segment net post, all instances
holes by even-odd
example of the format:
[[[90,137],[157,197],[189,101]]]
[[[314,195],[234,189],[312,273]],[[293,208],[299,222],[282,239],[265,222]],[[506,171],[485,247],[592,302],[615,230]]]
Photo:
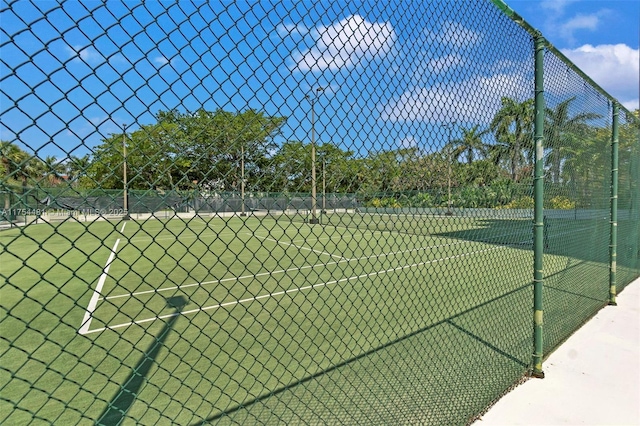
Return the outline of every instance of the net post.
[[[533,279],[534,337],[534,347],[531,376],[538,378],[544,378],[544,373],[542,369],[543,351],[543,267],[544,241],[544,212],[543,207],[544,185],[543,150],[545,107],[543,77],[545,40],[540,33],[536,33],[534,38],[535,48],[535,114],[534,131],[535,153],[534,195],[534,268]]]
[[[618,197],[618,156],[619,134],[619,105],[614,101],[612,115],[612,131],[611,154],[611,174],[610,197],[610,234],[609,255],[610,259],[609,272],[609,298],[608,305],[616,306],[616,293],[617,279],[616,275],[617,263],[617,253]]]

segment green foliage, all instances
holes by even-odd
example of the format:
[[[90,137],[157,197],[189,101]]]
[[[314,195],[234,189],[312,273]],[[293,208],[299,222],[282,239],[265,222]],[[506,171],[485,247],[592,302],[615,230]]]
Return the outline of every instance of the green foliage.
[[[567,210],[576,208],[576,203],[565,196],[555,196],[549,200],[548,205],[544,207],[551,209],[565,209]]]
[[[383,208],[398,208],[403,207],[396,199],[391,197],[386,197],[388,198],[375,198],[370,201],[370,207]]]
[[[531,162],[532,153],[532,149],[526,147],[532,147],[532,128],[534,120],[534,104],[533,99],[529,99],[522,102],[519,102],[511,98],[505,97],[501,99],[502,107],[496,114],[493,119],[490,126],[496,137],[497,144],[492,147],[491,152],[496,162],[507,161],[510,172],[511,180],[518,181],[522,176],[522,168],[526,161]]]
[[[175,111],[163,111],[157,114],[157,123],[144,126],[130,134],[115,134],[104,140],[102,144],[94,149],[93,160],[86,174],[101,188],[123,188],[124,145],[126,147],[126,160],[129,187],[133,189],[159,189],[166,188],[187,189],[196,185],[211,190],[240,190],[241,166],[244,161],[245,179],[250,181],[258,179],[263,173],[264,159],[275,147],[272,138],[285,122],[286,117],[271,117],[251,109],[243,112],[211,111],[199,110],[194,113],[182,113]]]
[[[428,193],[420,193],[413,195],[410,199],[410,206],[413,207],[425,208],[434,206],[434,197]]]
[[[243,174],[245,191],[304,193],[312,193],[311,143],[289,139],[276,144],[274,140],[287,117],[273,117],[259,111],[228,112],[220,109],[215,111],[200,110],[190,113],[163,110],[157,114],[155,123],[142,126],[130,133],[109,135],[85,157],[71,156],[61,161],[53,157],[41,159],[30,156],[11,142],[2,142],[0,173],[6,183],[13,186],[54,188],[65,185],[76,190],[93,188],[122,189],[124,185],[125,146],[128,186],[132,190],[197,190],[213,193],[241,191]],[[474,124],[448,133],[451,140],[444,142],[439,151],[428,152],[415,146],[370,151],[366,156],[356,156],[353,151],[342,149],[340,141],[319,144],[315,147],[316,190],[332,193],[356,193],[367,203],[377,199],[386,206],[419,207],[448,206],[448,190],[450,186],[453,207],[488,208],[518,204],[517,200],[529,194],[521,192],[522,185],[531,185],[532,170],[532,101],[503,98],[501,107],[486,130]],[[609,143],[610,129],[591,126],[589,122],[600,117],[591,113],[570,114],[571,98],[546,111],[546,138],[551,142],[545,152],[546,169],[545,184],[552,187],[548,194],[568,197],[579,207],[594,207],[593,200],[606,191],[608,184],[599,178],[610,162],[606,147]],[[631,151],[637,132],[630,124],[622,124],[620,131],[620,168],[625,171],[634,155]],[[624,172],[619,186],[634,193]],[[559,199],[551,204],[566,208],[569,202]],[[489,134],[493,136],[494,143],[485,142]],[[632,200],[627,196],[622,201],[628,205]]]
[[[532,209],[534,206],[534,201],[533,197],[529,197],[525,196],[526,197],[520,197],[498,208],[513,209]]]

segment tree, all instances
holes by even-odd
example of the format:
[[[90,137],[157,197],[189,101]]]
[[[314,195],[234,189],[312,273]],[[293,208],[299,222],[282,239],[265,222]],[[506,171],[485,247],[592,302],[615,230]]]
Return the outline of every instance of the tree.
[[[358,163],[354,156],[353,151],[340,149],[335,143],[325,143],[317,147],[317,152],[320,166],[325,168],[326,182],[327,191],[334,192],[353,193],[359,190],[360,183],[358,179]]]
[[[473,161],[475,156],[478,155],[483,159],[487,154],[487,145],[483,142],[482,137],[489,133],[490,129],[480,130],[479,131],[480,125],[476,125],[469,129],[461,127],[462,135],[461,139],[456,139],[451,142],[453,150],[453,157],[457,160],[460,156],[465,155],[467,164],[471,164]]]
[[[23,165],[28,159],[28,154],[22,150],[12,142],[6,141],[0,141],[0,172],[3,178],[3,181],[6,182],[11,179],[17,179],[18,176]]]
[[[0,146],[1,156],[1,168],[4,172],[3,183],[9,183],[13,180],[22,182],[22,186],[26,187],[29,179],[37,178],[41,161],[35,157],[30,155],[11,142],[2,141]]]
[[[64,164],[65,168],[65,173],[69,181],[74,187],[78,187],[85,178],[87,174],[87,170],[91,164],[91,160],[88,154],[81,157],[74,156],[70,156]]]
[[[238,190],[240,186],[241,166],[244,161],[246,175],[252,180],[260,176],[259,166],[265,164],[264,158],[276,147],[272,139],[286,120],[286,117],[272,117],[252,109],[242,112],[229,112],[220,109],[213,112],[200,110],[190,114],[184,114],[174,111],[165,112],[158,115],[159,122],[177,125],[175,145],[188,167],[187,174],[189,181],[196,181],[202,186],[228,190]]]
[[[130,134],[113,134],[94,150],[92,163],[87,174],[98,186],[106,188],[123,188],[123,138],[127,149],[128,184],[131,189],[187,189],[197,185],[202,188],[221,190],[238,190],[240,186],[241,166],[243,162],[250,179],[257,180],[261,174],[259,168],[265,165],[265,158],[275,147],[272,139],[287,118],[281,117],[271,117],[254,110],[233,113],[220,110],[214,112],[199,110],[193,113],[182,113],[175,111],[162,111],[157,114],[155,124],[145,125]]]
[[[520,177],[519,173],[524,161],[530,155],[525,155],[533,151],[533,147],[532,128],[534,120],[534,100],[530,99],[522,102],[518,102],[511,98],[505,97],[501,99],[502,107],[495,115],[490,125],[490,129],[495,135],[498,146],[498,148],[489,148],[495,158],[501,159],[507,156],[509,163],[510,174],[512,180],[518,181]],[[523,156],[523,150],[526,151]]]
[[[577,97],[572,97],[558,104],[554,109],[547,107],[545,110],[545,127],[546,139],[552,148],[547,158],[547,164],[550,168],[553,183],[560,183],[560,178],[562,165],[569,155],[576,155],[576,150],[579,150],[580,139],[574,137],[576,134],[585,133],[585,128],[587,121],[602,118],[600,114],[585,112],[577,114],[569,118],[569,113],[571,104]]]
[[[11,207],[11,189],[7,187],[11,182],[11,180],[17,179],[23,162],[28,158],[27,154],[12,142],[6,141],[0,141],[0,174],[2,177],[2,192],[4,192],[4,209],[8,211]]]
[[[39,178],[43,179],[49,186],[53,186],[59,184],[65,173],[65,167],[64,163],[58,161],[55,156],[46,156],[39,164],[38,168],[39,170]]]
[[[270,170],[272,177],[270,185],[267,185],[267,190],[275,192],[311,192],[311,145],[298,141],[286,141],[272,157]]]

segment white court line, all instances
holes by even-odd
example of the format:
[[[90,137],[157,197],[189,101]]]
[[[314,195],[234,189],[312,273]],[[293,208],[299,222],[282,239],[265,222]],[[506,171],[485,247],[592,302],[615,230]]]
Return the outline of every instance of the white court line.
[[[336,255],[307,247],[299,245],[293,243],[289,243],[266,237],[259,236],[254,234],[253,235],[257,238],[269,241],[276,242],[274,243],[290,246],[295,247],[301,250],[306,250],[314,252],[320,254],[326,255],[340,259],[350,260],[342,256]]]
[[[93,293],[85,313],[79,333],[84,335],[90,332],[89,328],[91,323],[93,313],[96,309],[97,303],[100,298],[101,290],[105,283],[110,266],[115,257],[117,248],[121,239],[117,239],[112,249],[109,257]]]
[[[126,225],[126,222],[124,222],[120,231],[120,233],[123,233]]]
[[[220,238],[225,237],[236,237],[238,233],[230,230],[223,232],[218,232],[220,233],[214,231],[210,232],[204,231],[211,228],[205,228],[199,233],[195,233],[192,235],[187,235],[183,232],[178,234],[162,235],[161,236],[150,234],[146,234],[141,236],[137,236],[129,240],[130,243],[142,242],[146,242],[150,240],[153,242],[159,241],[170,240],[176,241],[179,238],[184,240],[191,239],[199,239],[202,237],[209,237],[211,236]]]
[[[422,247],[399,251],[348,259],[344,258],[339,261],[330,262],[319,264],[309,265],[254,274],[209,281],[188,284],[168,287],[163,288],[109,296],[98,300],[111,300],[126,297],[133,297],[143,295],[158,293],[175,290],[180,290],[185,288],[196,287],[214,284],[219,284],[232,281],[240,281],[246,279],[253,279],[296,271],[301,271],[307,269],[311,269],[355,261],[374,259],[425,250],[463,244],[468,242],[458,242],[439,245]]]
[[[170,318],[179,315],[186,315],[201,312],[253,302],[263,299],[279,296],[332,285],[368,277],[380,275],[396,271],[458,258],[481,253],[502,249],[508,249],[507,247],[499,246],[471,252],[464,253],[439,259],[434,259],[430,260],[369,273],[311,285],[275,292],[238,300],[226,302],[194,309],[157,316],[99,328],[86,332],[93,333],[128,327],[132,325],[138,325],[158,320]]]

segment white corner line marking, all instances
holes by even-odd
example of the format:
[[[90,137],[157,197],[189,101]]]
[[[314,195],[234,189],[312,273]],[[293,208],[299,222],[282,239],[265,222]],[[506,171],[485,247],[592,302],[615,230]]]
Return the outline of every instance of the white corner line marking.
[[[173,317],[180,315],[185,315],[214,310],[222,308],[254,302],[263,299],[320,288],[369,277],[382,275],[392,272],[431,264],[472,255],[507,248],[502,246],[498,246],[472,252],[468,252],[442,258],[429,260],[387,269],[339,279],[326,282],[322,282],[301,287],[269,293],[238,300],[234,300],[207,306],[203,306],[193,309],[127,322],[95,329],[87,332],[93,333],[124,328],[134,325],[138,325]]]
[[[80,328],[78,333],[83,335],[89,333],[91,321],[93,317],[93,313],[95,310],[108,274],[109,268],[115,257],[118,245],[121,239],[117,239],[112,249],[109,257],[96,286],[84,315],[81,328]]]

